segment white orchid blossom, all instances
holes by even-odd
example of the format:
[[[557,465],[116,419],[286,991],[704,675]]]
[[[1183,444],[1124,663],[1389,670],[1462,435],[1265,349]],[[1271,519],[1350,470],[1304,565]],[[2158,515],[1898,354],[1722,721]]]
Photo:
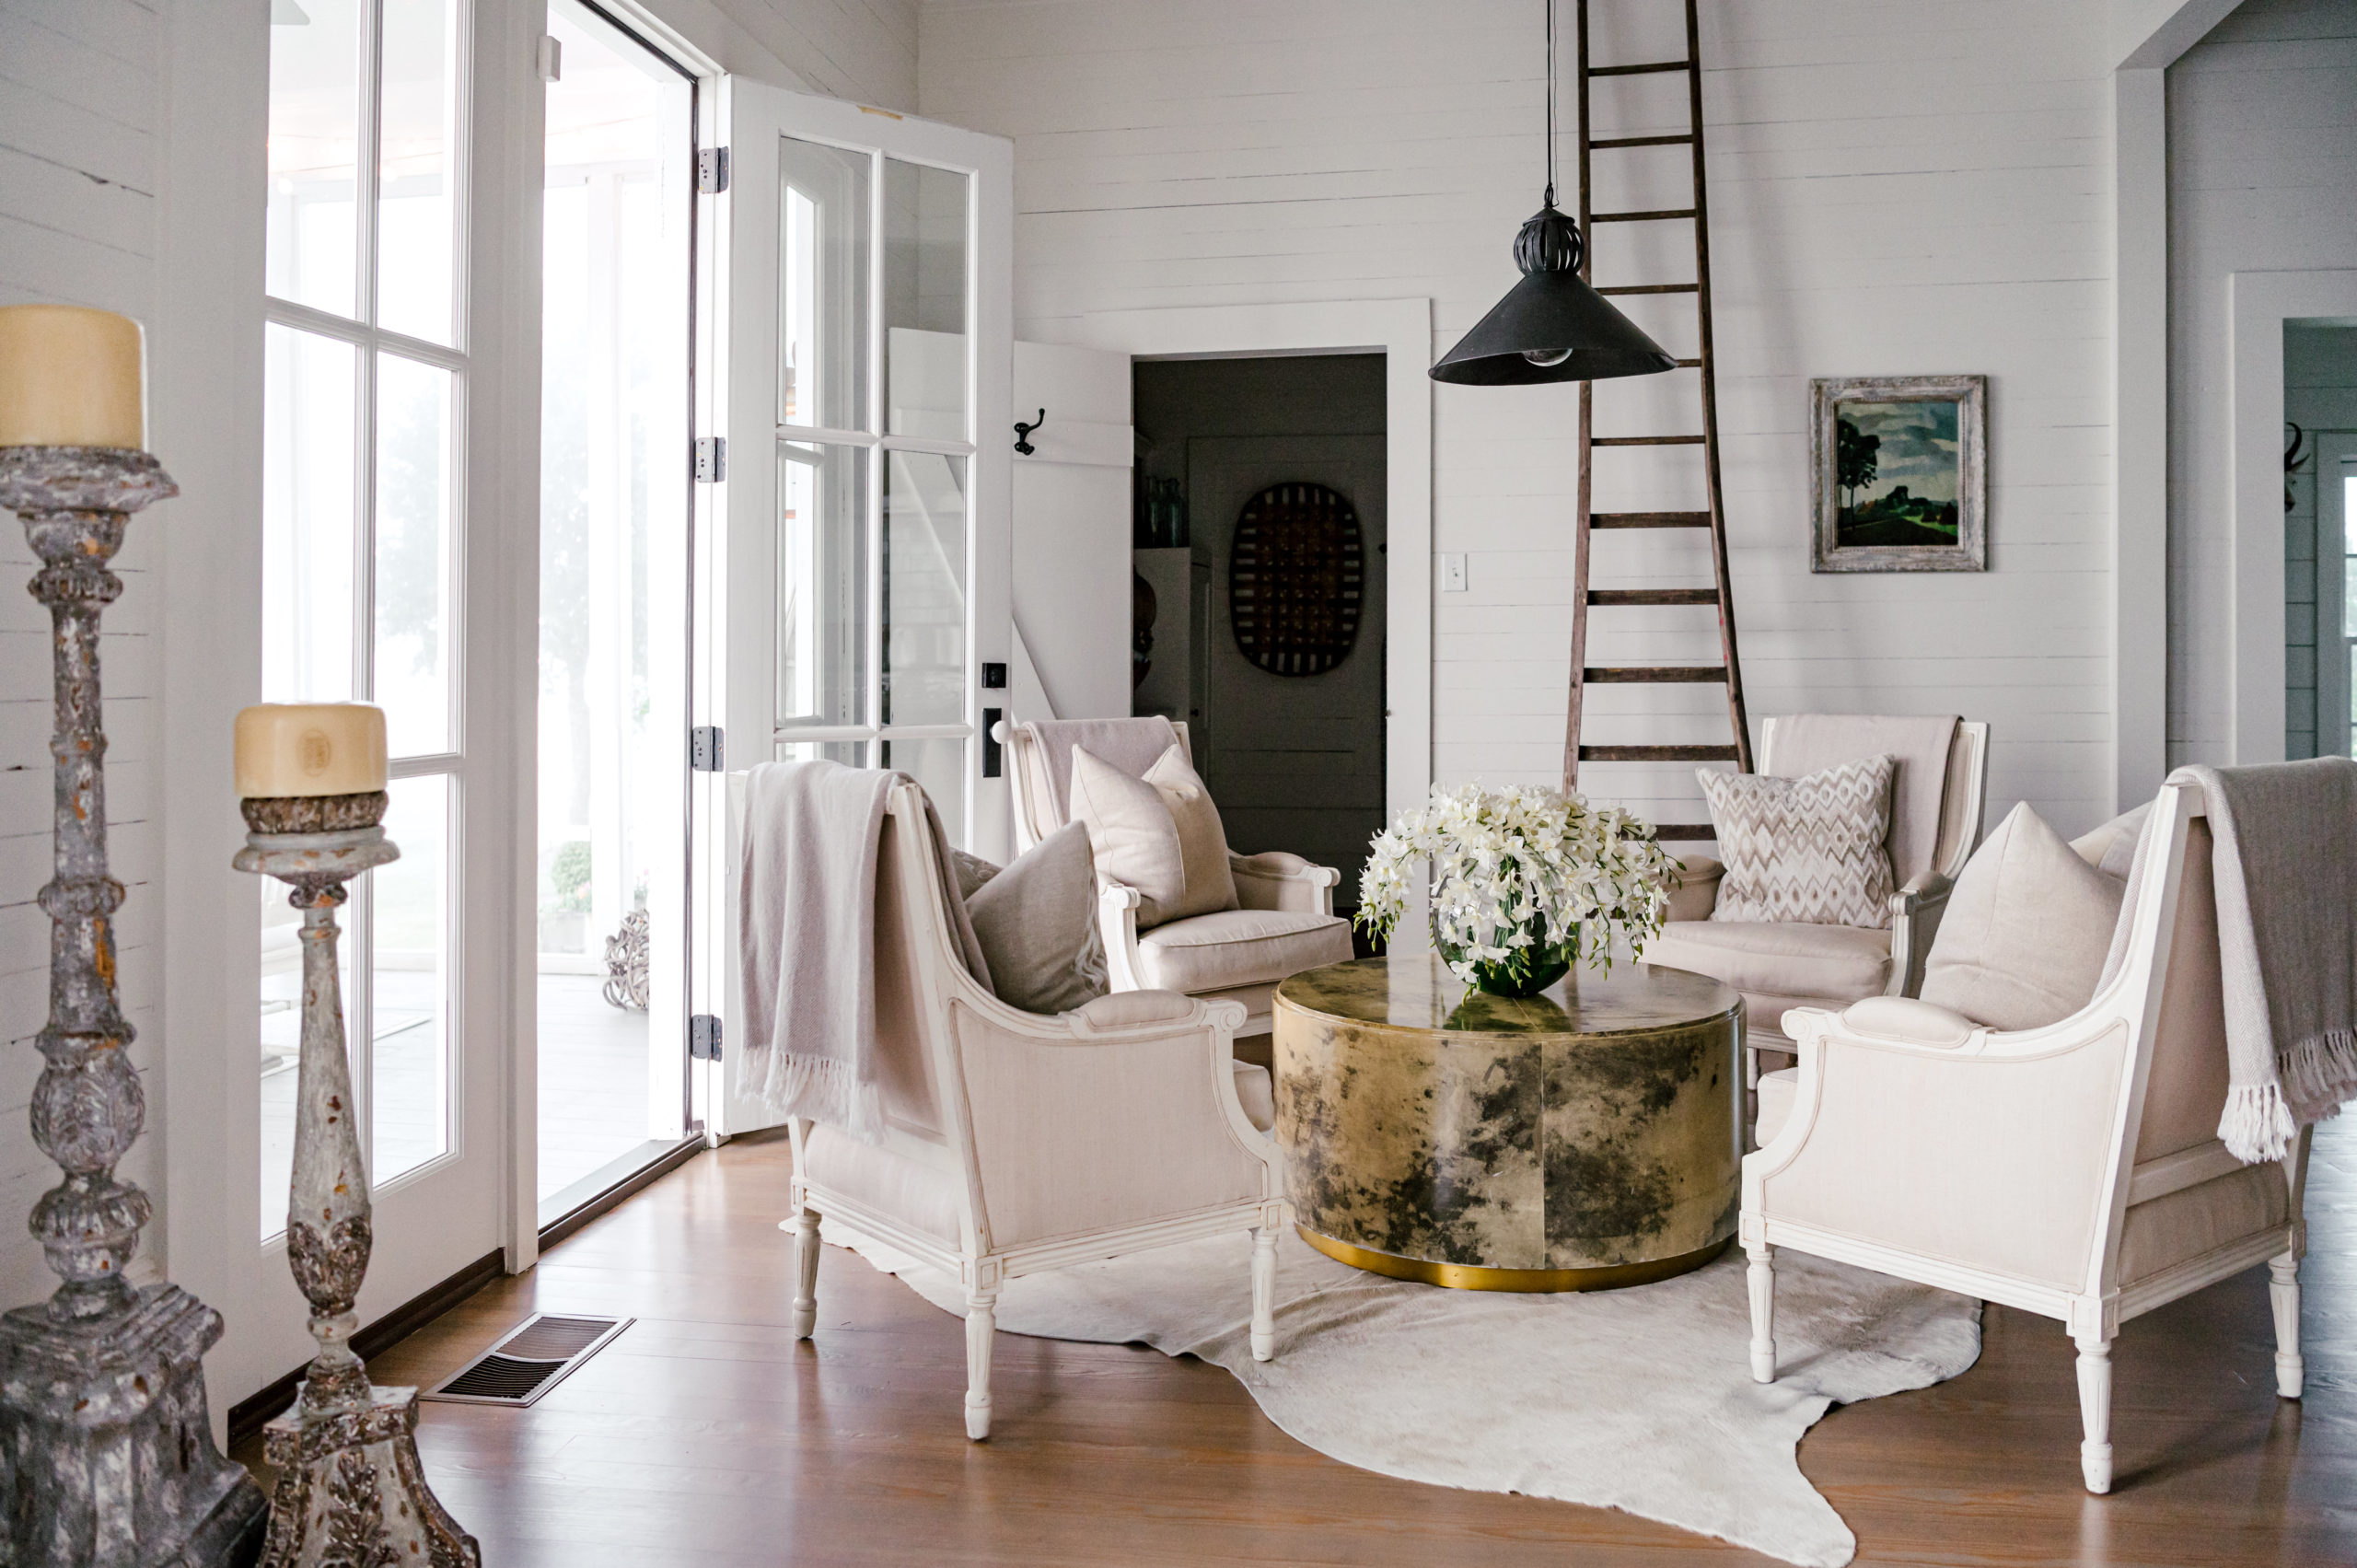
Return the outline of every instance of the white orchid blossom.
[[[1428,802],[1375,837],[1362,877],[1358,923],[1378,939],[1389,937],[1405,912],[1414,862],[1428,864],[1433,938],[1460,980],[1476,984],[1479,966],[1522,968],[1538,958],[1532,947],[1556,951],[1565,959],[1609,965],[1615,935],[1626,937],[1636,953],[1661,930],[1678,863],[1655,839],[1653,825],[1620,808],[1591,806],[1580,796],[1532,785],[1492,790],[1469,784],[1452,791],[1435,785]]]

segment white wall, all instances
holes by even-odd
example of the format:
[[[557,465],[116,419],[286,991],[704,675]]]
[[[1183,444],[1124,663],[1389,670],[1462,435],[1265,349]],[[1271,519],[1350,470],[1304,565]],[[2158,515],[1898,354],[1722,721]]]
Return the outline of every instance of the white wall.
[[[2235,272],[2348,268],[2357,252],[2357,0],[2250,0],[2169,68],[2170,329],[2169,761],[2225,761],[2231,742],[2232,518],[2228,277]]]
[[[918,0],[621,0],[609,7],[626,19],[650,17],[725,70],[800,90],[913,113],[917,96]]]
[[[95,306],[150,319],[157,289],[158,15],[133,0],[29,0],[0,8],[0,304],[49,302]],[[57,1283],[22,1222],[33,1201],[60,1177],[30,1140],[27,1106],[42,1062],[32,1043],[47,1016],[49,922],[32,900],[52,871],[51,646],[48,613],[22,590],[34,564],[19,525],[0,516],[0,1307],[41,1298]],[[159,531],[173,527],[183,508],[168,503],[140,516],[117,563],[126,591],[105,614],[102,650],[111,872],[130,891],[116,925],[124,1012],[140,1037],[132,1051],[150,1098],[150,1126],[161,1119],[160,722],[157,699],[163,676]],[[159,1186],[159,1142],[151,1136],[134,1148],[120,1174],[152,1190]]]
[[[1958,712],[1995,722],[1991,819],[2024,796],[2068,830],[2108,810],[2109,75],[2100,8],[2044,4],[1713,4],[1702,7],[1722,418],[1737,608],[1752,711]],[[920,47],[922,112],[1016,140],[1018,333],[1070,341],[1089,312],[1219,303],[1431,296],[1438,350],[1466,330],[1514,280],[1509,242],[1538,198],[1542,64],[1536,8],[1521,0],[1304,0],[1278,6],[1237,0],[926,0]],[[1566,681],[1574,469],[1573,390],[1439,388],[1435,407],[1435,551],[1470,552],[1471,591],[1436,598],[1434,776],[1548,781],[1557,777]],[[1965,371],[1991,375],[1991,574],[1815,577],[1807,572],[1806,380],[1813,376]],[[1600,611],[1596,662],[1705,661],[1716,641],[1701,610]],[[1617,738],[1724,740],[1706,689],[1596,689],[1590,711],[1626,714]],[[1598,583],[1705,582],[1698,540],[1624,537],[1600,542]],[[1598,431],[1633,430],[1639,399],[1658,404],[1658,428],[1692,427],[1690,375],[1605,389]],[[1676,21],[1676,6],[1599,4],[1597,62],[1676,57],[1682,41],[1608,22],[1615,16]],[[1607,231],[1598,281],[1677,279],[1675,243],[1638,268],[1627,226]],[[1598,89],[1599,114],[1626,108],[1631,130],[1676,125],[1683,105],[1626,83]],[[1696,809],[1691,781],[1672,771],[1624,792],[1681,819]],[[1611,199],[1681,206],[1684,180],[1675,157]],[[1675,351],[1691,342],[1690,314],[1675,297],[1634,306]]]

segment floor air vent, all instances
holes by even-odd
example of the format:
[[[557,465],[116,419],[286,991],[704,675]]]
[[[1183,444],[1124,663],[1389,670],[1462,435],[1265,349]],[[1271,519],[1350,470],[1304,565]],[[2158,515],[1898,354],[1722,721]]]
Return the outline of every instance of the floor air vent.
[[[631,1324],[635,1319],[536,1315],[440,1386],[423,1396],[428,1400],[524,1407],[533,1403]]]

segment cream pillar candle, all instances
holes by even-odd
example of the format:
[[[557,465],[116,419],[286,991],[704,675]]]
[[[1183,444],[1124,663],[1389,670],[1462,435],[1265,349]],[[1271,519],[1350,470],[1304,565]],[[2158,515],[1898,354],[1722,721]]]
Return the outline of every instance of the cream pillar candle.
[[[145,442],[143,331],[138,322],[112,312],[60,305],[0,306],[0,447],[71,446],[143,449]]]
[[[262,704],[243,709],[235,719],[235,771],[238,794],[247,800],[364,794],[385,789],[388,778],[386,726],[381,708],[361,703]]]

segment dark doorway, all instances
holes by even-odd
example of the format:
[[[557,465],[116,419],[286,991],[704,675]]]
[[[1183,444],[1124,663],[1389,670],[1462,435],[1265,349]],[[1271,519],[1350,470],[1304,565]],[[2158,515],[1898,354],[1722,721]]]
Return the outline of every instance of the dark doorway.
[[[1385,800],[1386,362],[1382,354],[1138,361],[1133,369],[1133,417],[1138,441],[1135,566],[1154,609],[1146,670],[1136,688],[1133,711],[1186,721],[1197,767],[1219,806],[1229,843],[1237,854],[1284,849],[1341,871],[1337,910],[1353,909],[1368,840],[1383,827]],[[1356,525],[1355,627],[1346,652],[1311,673],[1275,672],[1239,644],[1232,580],[1238,521],[1248,505],[1275,486],[1317,486],[1342,499]]]

